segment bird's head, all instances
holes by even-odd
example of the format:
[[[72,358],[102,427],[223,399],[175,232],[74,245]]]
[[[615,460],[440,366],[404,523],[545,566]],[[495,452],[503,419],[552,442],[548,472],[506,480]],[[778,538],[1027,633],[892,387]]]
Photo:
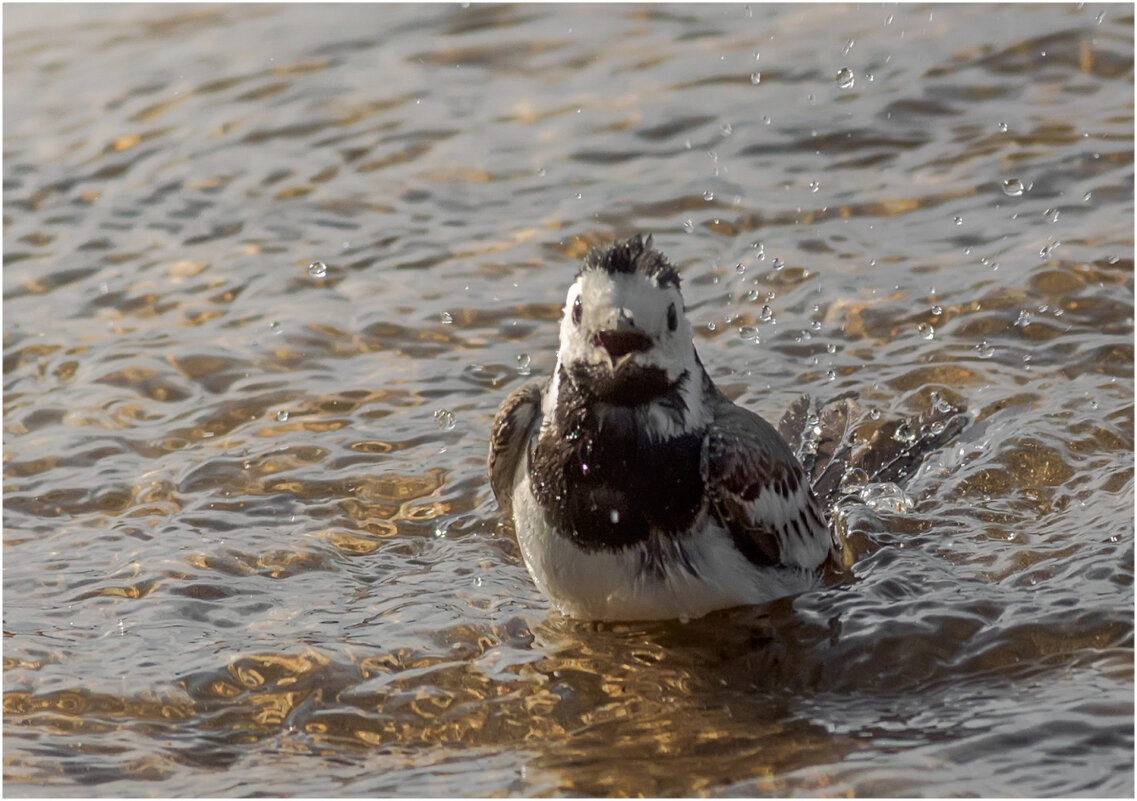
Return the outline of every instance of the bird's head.
[[[697,364],[690,324],[685,315],[678,272],[659,251],[652,249],[650,235],[646,240],[638,235],[605,249],[592,249],[568,292],[560,330],[558,361],[578,390],[590,399],[621,406],[639,406],[676,387],[685,372],[693,371]]]

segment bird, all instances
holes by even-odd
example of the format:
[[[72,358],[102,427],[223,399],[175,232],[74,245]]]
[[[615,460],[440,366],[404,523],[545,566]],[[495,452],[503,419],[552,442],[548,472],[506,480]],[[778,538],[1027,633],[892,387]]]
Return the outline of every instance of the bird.
[[[652,237],[638,235],[590,250],[568,290],[561,320],[555,368],[546,381],[523,385],[502,402],[493,422],[488,463],[492,491],[503,511],[511,517],[524,562],[538,588],[563,616],[592,621],[692,620],[719,609],[761,604],[818,587],[824,566],[839,558],[841,544],[802,464],[775,427],[754,412],[729,400],[714,383],[696,350],[681,291],[679,271],[653,246]]]

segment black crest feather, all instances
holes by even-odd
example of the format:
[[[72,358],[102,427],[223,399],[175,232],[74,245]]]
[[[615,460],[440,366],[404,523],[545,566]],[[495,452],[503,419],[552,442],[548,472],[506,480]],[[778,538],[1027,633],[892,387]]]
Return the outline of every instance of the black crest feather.
[[[653,279],[658,286],[679,288],[680,280],[678,271],[670,264],[662,253],[652,248],[652,239],[649,234],[645,239],[640,233],[627,239],[619,241],[607,248],[596,247],[590,250],[585,259],[581,272],[602,269],[611,274],[640,272]]]

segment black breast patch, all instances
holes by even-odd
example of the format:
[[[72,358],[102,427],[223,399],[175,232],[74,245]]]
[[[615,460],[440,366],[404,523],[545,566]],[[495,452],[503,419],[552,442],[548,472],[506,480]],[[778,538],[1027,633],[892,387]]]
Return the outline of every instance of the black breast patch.
[[[703,502],[704,487],[699,470],[703,432],[689,433],[657,441],[646,435],[636,423],[634,409],[581,403],[564,405],[558,410],[554,426],[539,439],[530,463],[533,493],[550,518],[550,523],[586,551],[617,550],[647,539],[652,529],[676,536],[691,526]]]

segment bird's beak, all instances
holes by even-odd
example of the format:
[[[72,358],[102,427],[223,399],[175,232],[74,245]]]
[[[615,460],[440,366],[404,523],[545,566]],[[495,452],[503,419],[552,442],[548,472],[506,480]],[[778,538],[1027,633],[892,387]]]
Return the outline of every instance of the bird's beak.
[[[593,339],[593,345],[602,348],[607,354],[614,369],[618,368],[630,360],[634,353],[646,351],[652,346],[652,338],[635,327],[622,327],[624,328],[602,330],[596,333]]]

